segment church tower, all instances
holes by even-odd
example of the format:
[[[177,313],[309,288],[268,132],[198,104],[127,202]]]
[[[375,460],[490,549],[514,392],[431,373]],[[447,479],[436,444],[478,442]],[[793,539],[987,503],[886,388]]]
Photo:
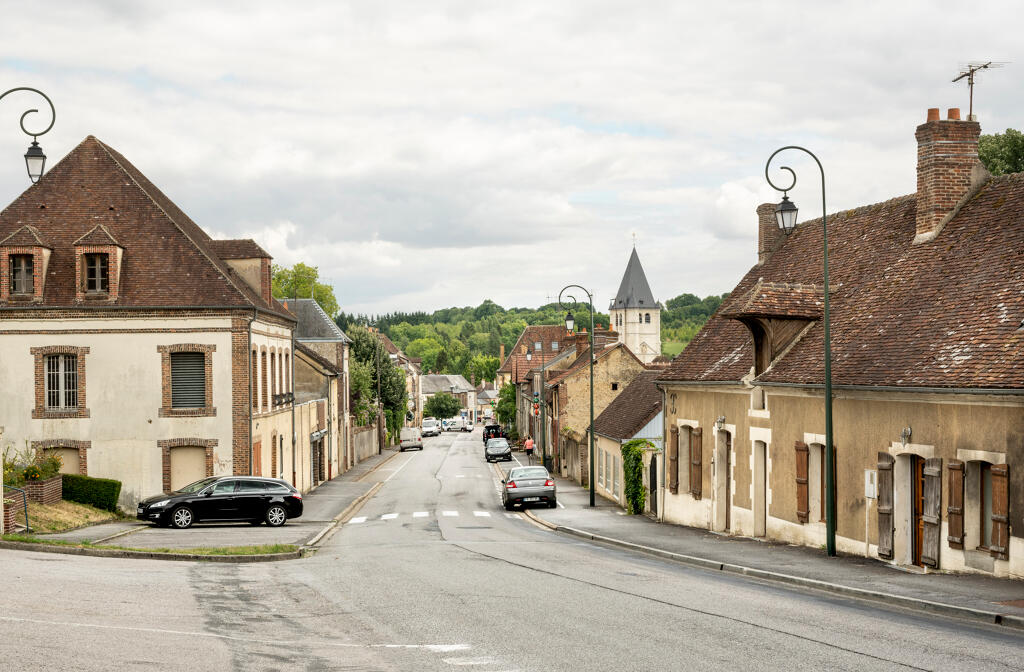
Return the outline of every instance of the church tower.
[[[661,354],[660,305],[654,298],[636,251],[634,247],[615,298],[609,307],[611,325],[618,333],[618,340],[623,343],[645,364],[649,364],[653,359]]]

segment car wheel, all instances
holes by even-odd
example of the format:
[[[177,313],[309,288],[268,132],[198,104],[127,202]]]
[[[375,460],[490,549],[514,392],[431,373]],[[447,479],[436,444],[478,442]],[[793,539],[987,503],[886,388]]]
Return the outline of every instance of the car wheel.
[[[548,503],[548,508],[556,508],[557,504],[557,501],[553,501],[555,500],[552,501]]]
[[[185,529],[191,526],[194,521],[194,515],[190,508],[184,506],[180,506],[173,511],[171,515],[171,525],[178,529]]]
[[[400,447],[400,452],[404,452],[405,449],[402,447]]]
[[[287,521],[287,513],[283,506],[279,505],[273,505],[266,511],[265,519],[268,525],[272,527],[282,526]]]
[[[514,504],[510,501],[504,503],[504,507],[506,511],[510,511],[514,510]]]

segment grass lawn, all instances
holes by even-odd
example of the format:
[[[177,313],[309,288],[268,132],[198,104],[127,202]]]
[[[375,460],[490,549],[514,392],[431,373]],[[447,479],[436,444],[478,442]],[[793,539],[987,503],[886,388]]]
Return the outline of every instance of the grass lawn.
[[[54,505],[43,505],[32,502],[28,502],[28,516],[32,529],[38,532],[59,532],[87,525],[118,519],[118,514],[84,504],[62,500]],[[17,511],[16,521],[20,524],[24,523],[23,505],[20,496],[14,499],[14,504],[7,504]],[[8,495],[7,499],[9,503],[12,498]]]
[[[675,358],[674,357],[685,348],[688,342],[672,341],[668,341],[662,343],[662,353],[667,356]]]
[[[216,547],[203,547],[182,549],[162,548],[136,548],[124,546],[108,545],[98,545],[87,542],[75,542],[18,534],[7,534],[2,536],[2,540],[26,543],[67,546],[82,548],[91,548],[147,552],[154,553],[181,553],[193,555],[266,555],[293,552],[299,549],[294,544],[271,544],[240,546]]]

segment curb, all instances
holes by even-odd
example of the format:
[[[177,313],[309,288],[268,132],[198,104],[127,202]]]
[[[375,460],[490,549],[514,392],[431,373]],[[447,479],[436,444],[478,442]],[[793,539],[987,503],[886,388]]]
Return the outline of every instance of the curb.
[[[369,490],[358,497],[336,516],[318,533],[301,547],[299,551],[315,552],[320,544],[330,538],[334,531],[336,531],[340,523],[344,522],[360,509],[366,501],[374,496],[377,492],[383,486],[383,482],[378,482]]]
[[[360,482],[367,477],[382,467],[400,454],[402,452],[395,450],[392,455],[382,460],[373,467],[357,478],[353,481]]]
[[[273,562],[298,559],[304,556],[302,549],[296,551],[284,553],[256,555],[207,555],[183,553],[162,553],[152,552],[53,545],[0,540],[0,549],[16,550],[110,558],[120,558],[229,563]]]
[[[111,540],[129,535],[137,532],[149,526],[143,523],[139,523],[139,524],[121,531],[94,541],[91,543],[96,544],[104,543]]]
[[[945,616],[960,618],[1017,629],[1024,630],[1024,617],[1020,616],[959,606],[888,593],[873,591],[796,576],[681,554],[595,534],[574,528],[554,524],[542,519],[529,510],[525,510],[526,515],[552,531],[639,552],[699,568],[730,573],[782,584],[817,590],[829,593]]]

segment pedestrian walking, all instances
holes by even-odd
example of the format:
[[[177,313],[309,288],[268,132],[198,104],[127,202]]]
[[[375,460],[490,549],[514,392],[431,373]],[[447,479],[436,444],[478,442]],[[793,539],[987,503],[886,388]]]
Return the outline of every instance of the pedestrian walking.
[[[530,435],[528,435],[524,443],[524,450],[528,458],[528,463],[532,463],[532,456],[534,448],[534,441]]]

